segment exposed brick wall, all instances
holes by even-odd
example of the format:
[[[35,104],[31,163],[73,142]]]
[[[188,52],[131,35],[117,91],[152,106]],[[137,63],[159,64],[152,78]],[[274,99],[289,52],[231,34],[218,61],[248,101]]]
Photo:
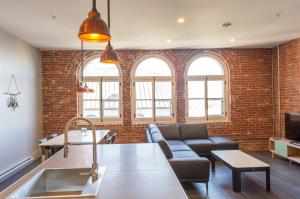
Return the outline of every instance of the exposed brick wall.
[[[165,57],[173,64],[176,74],[177,123],[185,123],[185,117],[184,78],[183,76],[187,62],[195,55],[204,51],[216,53],[222,57],[228,63],[230,74],[229,81],[230,85],[231,103],[230,107],[231,113],[231,117],[230,122],[225,123],[208,123],[209,135],[225,135],[240,142],[241,148],[247,150],[256,150],[267,149],[267,141],[272,132],[272,49],[229,49],[193,50],[190,49],[186,50],[125,50],[117,51],[120,59],[120,65],[123,75],[123,110],[124,124],[113,126],[101,126],[102,129],[108,128],[118,132],[117,142],[122,143],[145,142],[145,129],[146,125],[131,125],[131,108],[130,85],[131,70],[136,60],[142,56],[151,53],[157,53]],[[80,51],[75,51],[60,50],[58,51],[42,51],[43,63],[43,93],[44,115],[43,122],[45,136],[54,131],[60,132],[68,120],[77,114],[77,96],[68,90],[76,84],[76,71],[79,64]],[[84,58],[101,52],[97,51],[84,51]]]
[[[276,136],[281,137],[285,137],[285,131],[284,112],[291,112],[300,113],[300,39],[295,39],[279,46],[279,81],[278,79],[277,48],[274,48],[274,53],[273,60],[275,68],[274,73],[274,81],[276,86],[274,90],[275,114],[275,124]],[[278,80],[280,87],[280,101],[279,99],[278,84]],[[280,112],[278,106],[280,103]]]

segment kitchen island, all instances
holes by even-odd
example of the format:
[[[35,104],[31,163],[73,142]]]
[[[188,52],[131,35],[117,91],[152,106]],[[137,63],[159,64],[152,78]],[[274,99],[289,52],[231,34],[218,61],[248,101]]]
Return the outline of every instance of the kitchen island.
[[[97,145],[98,162],[99,166],[105,166],[106,168],[105,174],[97,196],[98,199],[152,199],[160,199],[186,199],[187,197],[182,187],[165,157],[160,148],[157,144],[112,144],[110,145]],[[48,168],[78,168],[91,167],[92,163],[92,145],[74,145],[69,147],[69,158],[63,158],[63,149],[20,179],[5,190],[0,193],[0,199],[5,198],[17,189],[34,175],[43,169]]]

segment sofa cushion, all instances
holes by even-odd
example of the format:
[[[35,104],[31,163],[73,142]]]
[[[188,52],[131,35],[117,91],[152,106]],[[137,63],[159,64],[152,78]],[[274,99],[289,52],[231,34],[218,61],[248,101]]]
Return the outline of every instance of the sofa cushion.
[[[180,145],[178,144],[176,145],[169,145],[170,148],[172,152],[179,151],[191,151],[191,148],[184,144]]]
[[[209,141],[210,139],[215,145],[215,149],[218,150],[223,150],[238,149],[239,147],[238,143],[227,138],[225,137],[215,136],[213,137],[209,137]]]
[[[176,124],[172,125],[158,125],[158,127],[163,136],[166,140],[180,140],[180,133],[179,126]]]
[[[182,140],[197,139],[207,139],[208,137],[208,135],[207,128],[205,124],[200,124],[201,123],[197,124],[181,124],[180,126],[181,136]]]
[[[201,155],[205,154],[209,154],[211,150],[215,150],[214,149],[215,144],[211,141],[208,139],[193,139],[189,140],[184,140],[185,145],[186,144],[194,151],[198,154],[202,154]]]
[[[182,141],[178,140],[167,140],[167,143],[170,145],[184,145],[186,144]]]
[[[173,154],[173,159],[198,159],[200,158],[196,153],[191,150],[189,151],[174,151]]]

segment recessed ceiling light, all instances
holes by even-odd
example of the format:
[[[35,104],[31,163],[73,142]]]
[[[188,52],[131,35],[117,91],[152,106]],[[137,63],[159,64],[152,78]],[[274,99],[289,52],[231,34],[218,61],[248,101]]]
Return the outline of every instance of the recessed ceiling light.
[[[226,22],[222,24],[221,23],[221,28],[225,29],[231,27],[232,25],[232,23],[230,22]]]
[[[179,22],[180,24],[185,22],[185,18],[181,17],[180,16],[177,20],[178,24]]]
[[[282,13],[280,12],[278,13],[276,13],[275,16],[278,17],[282,15]]]
[[[56,16],[54,15],[50,17],[53,19],[56,19]]]
[[[230,38],[230,40],[229,41],[233,43],[234,42],[236,41],[235,38]]]
[[[172,40],[169,39],[165,41],[169,44],[172,43]]]

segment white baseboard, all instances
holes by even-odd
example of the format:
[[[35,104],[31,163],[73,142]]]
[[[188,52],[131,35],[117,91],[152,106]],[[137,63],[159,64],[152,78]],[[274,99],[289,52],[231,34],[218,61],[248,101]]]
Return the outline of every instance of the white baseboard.
[[[40,150],[36,150],[36,151],[29,156],[30,157],[25,158],[18,162],[12,165],[8,168],[1,171],[0,172],[0,183],[11,176],[19,171],[31,163],[35,160],[39,158],[41,156],[41,152]]]

